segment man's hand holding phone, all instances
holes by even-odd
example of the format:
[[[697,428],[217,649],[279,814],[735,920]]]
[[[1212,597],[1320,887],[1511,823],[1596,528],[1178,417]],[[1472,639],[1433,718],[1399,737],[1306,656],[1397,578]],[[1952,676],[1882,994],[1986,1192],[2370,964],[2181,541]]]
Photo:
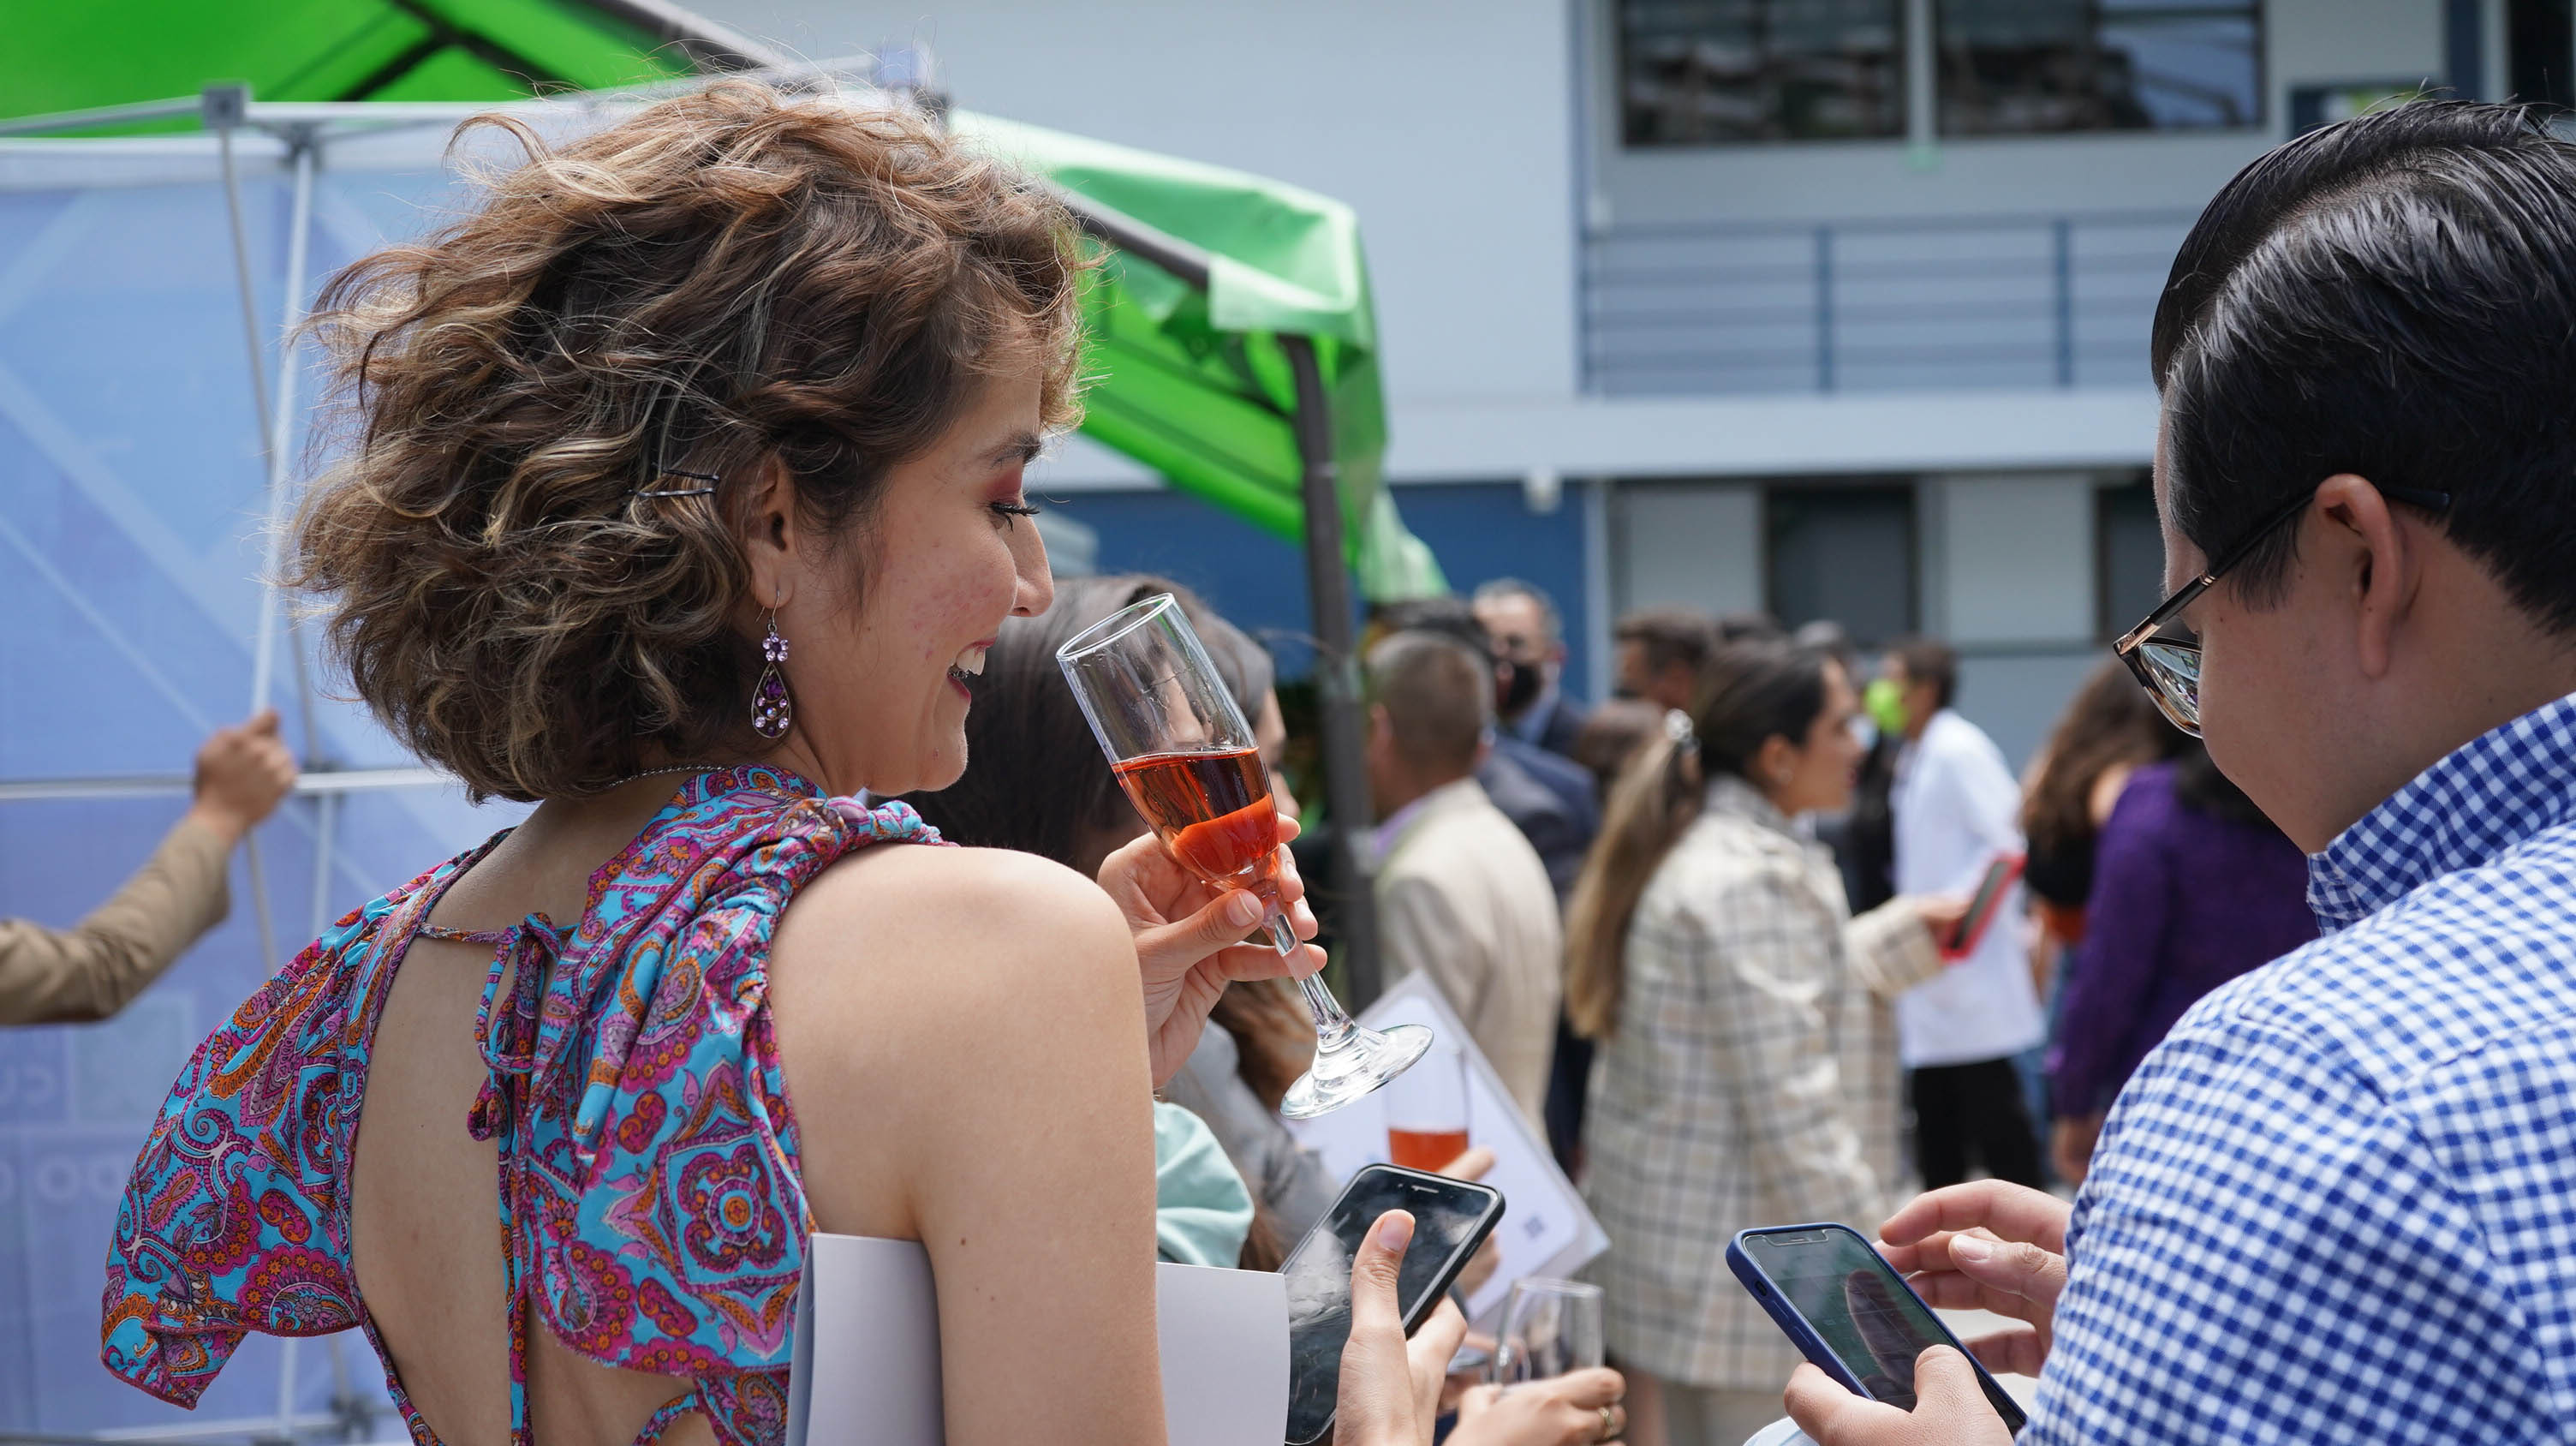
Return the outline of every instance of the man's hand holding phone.
[[[1981,1180],[1919,1195],[1881,1227],[1881,1253],[1934,1308],[1989,1310],[2025,1324],[1965,1343],[1989,1371],[2030,1376],[2038,1374],[2053,1341],[2054,1305],[2065,1283],[2065,1231],[2071,1207],[2051,1195],[2005,1182]],[[2010,1441],[2011,1434],[1984,1396],[1966,1360],[1944,1346],[1919,1355],[1915,1368],[1916,1406],[1910,1413],[1855,1395],[1813,1365],[1800,1366],[1783,1397],[1789,1413],[1819,1446],[1985,1446]]]

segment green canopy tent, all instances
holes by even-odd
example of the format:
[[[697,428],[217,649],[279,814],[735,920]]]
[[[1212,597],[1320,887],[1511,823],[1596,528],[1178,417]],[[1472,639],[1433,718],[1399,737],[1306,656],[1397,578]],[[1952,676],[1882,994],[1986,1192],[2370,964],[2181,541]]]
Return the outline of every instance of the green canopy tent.
[[[1304,547],[1318,659],[1325,768],[1350,991],[1363,1003],[1377,991],[1377,959],[1366,872],[1354,846],[1368,819],[1353,650],[1352,575],[1372,601],[1424,596],[1445,590],[1430,550],[1406,531],[1380,476],[1386,426],[1374,316],[1357,222],[1346,205],[1263,178],[978,115],[956,113],[953,127],[1049,181],[1106,254],[1085,295],[1093,379],[1083,431],[1196,496]],[[196,128],[277,135],[307,179],[337,135],[409,125],[435,130],[463,116],[455,101],[503,101],[537,92],[612,87],[637,100],[709,72],[750,70],[791,85],[843,84],[860,66],[794,66],[755,43],[654,0],[293,0],[259,8],[149,0],[113,7],[63,7],[17,30],[21,54],[56,53],[66,60],[0,101],[0,114],[53,113],[0,124],[0,135],[103,135]],[[225,75],[251,75],[259,88],[212,86],[201,99],[135,100]],[[276,422],[263,428],[274,457],[285,455],[287,378],[280,372]],[[267,696],[265,621],[257,697]]]

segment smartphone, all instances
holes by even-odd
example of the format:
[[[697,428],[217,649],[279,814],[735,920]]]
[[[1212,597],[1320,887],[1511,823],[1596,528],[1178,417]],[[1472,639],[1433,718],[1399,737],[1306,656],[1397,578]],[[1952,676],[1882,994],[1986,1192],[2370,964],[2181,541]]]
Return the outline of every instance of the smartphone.
[[[1356,1249],[1381,1215],[1396,1208],[1409,1212],[1417,1223],[1397,1277],[1399,1306],[1408,1337],[1433,1309],[1505,1212],[1503,1196],[1491,1187],[1389,1165],[1374,1164],[1357,1171],[1326,1215],[1306,1235],[1282,1264],[1290,1321],[1291,1395],[1285,1440],[1289,1446],[1306,1446],[1329,1437],[1337,1404],[1339,1365],[1351,1326],[1350,1277]]]
[[[2000,853],[1989,862],[1971,899],[1968,910],[1948,937],[1939,941],[1939,952],[1947,959],[1961,959],[1973,952],[1997,913],[2011,884],[2019,878],[2025,864],[2024,855]]]
[[[1914,1405],[1914,1360],[1921,1351],[1937,1344],[1968,1351],[1861,1234],[1844,1225],[1826,1223],[1745,1230],[1735,1236],[1726,1254],[1730,1269],[1807,1359],[1858,1394],[1911,1411]],[[1974,1358],[1968,1357],[1985,1395],[2011,1431],[2018,1435],[2027,1421],[2022,1411]]]

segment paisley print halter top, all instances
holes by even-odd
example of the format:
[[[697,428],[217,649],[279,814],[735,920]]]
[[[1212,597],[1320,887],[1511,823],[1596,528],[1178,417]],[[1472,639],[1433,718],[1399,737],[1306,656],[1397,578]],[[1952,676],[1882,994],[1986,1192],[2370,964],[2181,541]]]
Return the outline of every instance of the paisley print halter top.
[[[685,1413],[704,1413],[722,1442],[758,1446],[783,1440],[796,1294],[811,1222],[798,1174],[798,1141],[767,1009],[767,958],[774,925],[795,892],[833,860],[868,843],[939,841],[911,808],[834,798],[784,770],[751,766],[693,776],[626,849],[592,876],[583,916],[568,934],[538,915],[507,931],[467,935],[424,924],[444,889],[500,841],[491,841],[343,918],[202,1043],[174,1085],[142,1150],[118,1214],[103,1299],[102,1355],[108,1370],[160,1398],[192,1407],[248,1331],[299,1337],[364,1328],[415,1442],[434,1446],[358,1296],[352,1262],[349,1170],[376,1024],[411,939],[420,935],[484,942],[495,951],[474,1030],[488,1074],[466,1126],[499,1150],[499,1214],[510,1293],[513,1443],[529,1443],[524,1354],[532,1321],[599,1364],[689,1379],[693,1386],[658,1412],[639,1439],[652,1441]]]

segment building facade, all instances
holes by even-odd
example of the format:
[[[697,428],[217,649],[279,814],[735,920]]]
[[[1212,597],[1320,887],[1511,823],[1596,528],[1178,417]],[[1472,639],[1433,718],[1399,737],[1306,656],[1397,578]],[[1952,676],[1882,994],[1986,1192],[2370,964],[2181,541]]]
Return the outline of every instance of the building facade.
[[[838,0],[701,0],[713,17],[815,56],[926,43],[958,105],[1283,178],[1352,202],[1365,226],[1381,312],[1393,436],[1388,469],[1408,518],[1461,587],[1510,571],[1555,592],[1573,630],[1575,691],[1605,691],[1612,617],[1657,601],[1845,620],[1865,641],[1916,630],[1950,637],[1965,653],[1962,706],[2021,759],[2105,641],[2153,602],[2162,568],[2147,471],[2156,415],[2146,356],[2149,319],[2174,248],[2200,206],[2243,163],[2291,134],[2392,96],[2422,91],[2564,101],[2576,55],[2567,0],[1493,0],[1471,6],[1430,0],[1145,0],[1108,8],[987,0],[873,14]],[[1045,471],[1061,529],[1102,568],[1170,570],[1296,653],[1305,600],[1294,553],[1076,442]]]

